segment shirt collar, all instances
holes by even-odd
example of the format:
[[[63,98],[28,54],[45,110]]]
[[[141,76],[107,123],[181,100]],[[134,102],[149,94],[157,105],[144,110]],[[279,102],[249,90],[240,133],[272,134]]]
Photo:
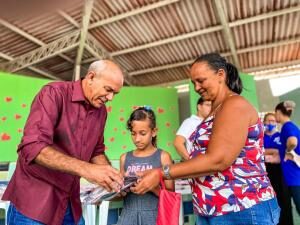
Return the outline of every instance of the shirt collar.
[[[83,93],[82,85],[81,80],[82,82],[81,78],[80,80],[73,82],[72,98],[72,102],[83,101],[85,102],[86,100]]]

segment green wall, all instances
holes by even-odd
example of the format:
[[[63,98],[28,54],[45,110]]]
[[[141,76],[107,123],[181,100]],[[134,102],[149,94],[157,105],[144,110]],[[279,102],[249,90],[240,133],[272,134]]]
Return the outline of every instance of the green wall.
[[[253,77],[253,76],[243,73],[239,73],[243,83],[244,88],[241,94],[243,96],[258,110],[259,107],[258,102],[256,91],[255,81]],[[189,85],[190,91],[190,109],[192,114],[196,114],[196,104],[199,97],[199,95],[194,91],[194,87],[192,83],[190,81]]]
[[[0,161],[15,161],[17,157],[17,152],[16,154],[17,147],[21,139],[23,130],[30,108],[31,102],[33,98],[43,85],[50,81],[45,79],[32,78],[19,75],[13,75],[1,72],[0,73],[0,140]]]
[[[110,159],[119,159],[120,154],[134,148],[134,146],[131,141],[130,133],[126,129],[126,122],[134,108],[138,106],[150,105],[156,114],[158,130],[158,147],[162,148],[170,152],[174,160],[179,158],[172,144],[175,137],[175,134],[179,124],[178,105],[176,89],[172,88],[149,87],[124,87],[114,100],[107,105],[108,111],[108,120],[105,132],[105,139],[108,150],[106,151]]]
[[[134,148],[131,139],[130,134],[126,129],[126,122],[131,112],[136,106],[149,105],[153,108],[156,113],[157,119],[157,124],[159,129],[158,136],[158,146],[170,152],[175,160],[179,158],[174,149],[172,143],[174,139],[176,130],[179,124],[177,93],[175,89],[171,88],[150,88],[124,87],[111,103],[107,104],[108,114],[108,119],[105,131],[105,142],[107,146],[107,153],[110,159],[118,159],[122,153]],[[0,158],[0,162],[11,161],[15,161],[17,157],[16,150],[22,136],[22,132],[29,112],[32,100],[36,94],[44,84],[50,82],[50,80],[27,77],[19,75],[13,75],[0,72]]]

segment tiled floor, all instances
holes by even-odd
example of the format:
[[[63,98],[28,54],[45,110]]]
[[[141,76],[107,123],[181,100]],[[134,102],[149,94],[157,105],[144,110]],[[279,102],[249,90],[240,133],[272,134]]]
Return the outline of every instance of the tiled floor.
[[[300,225],[300,217],[297,212],[294,204],[293,206],[293,211],[294,225]]]

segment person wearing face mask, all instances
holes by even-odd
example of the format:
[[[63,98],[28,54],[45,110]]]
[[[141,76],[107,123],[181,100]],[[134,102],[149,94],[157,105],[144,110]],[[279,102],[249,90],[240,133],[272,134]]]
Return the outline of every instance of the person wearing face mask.
[[[103,134],[107,116],[105,103],[112,100],[115,94],[119,92],[123,85],[123,74],[119,66],[108,59],[92,62],[84,79],[72,82],[66,81],[49,83],[43,87],[33,100],[20,145],[18,147],[18,158],[15,172],[1,200],[9,200],[10,204],[7,215],[9,225],[21,224],[26,225],[38,224],[57,225],[84,225],[80,199],[80,177],[84,178],[90,182],[104,187],[108,190],[118,191],[123,182],[123,178],[120,172],[111,166],[104,152],[105,148]]]
[[[265,129],[264,136],[265,160],[266,164],[266,169],[271,183],[277,195],[278,203],[281,209],[280,216],[279,225],[293,225],[292,208],[291,203],[288,199],[288,191],[287,187],[284,183],[283,176],[280,164],[279,150],[281,145],[280,140],[280,134],[277,129],[277,125],[274,113],[267,113],[264,117],[264,125]]]

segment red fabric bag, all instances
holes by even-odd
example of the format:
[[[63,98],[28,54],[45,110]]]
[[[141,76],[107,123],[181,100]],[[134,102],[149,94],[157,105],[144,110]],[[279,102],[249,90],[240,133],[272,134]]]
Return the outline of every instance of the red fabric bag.
[[[166,190],[164,182],[161,175],[160,176],[160,182],[161,188],[159,194],[158,213],[156,221],[156,225],[178,225],[179,223],[179,219],[181,203],[181,194],[174,192],[173,192]]]

